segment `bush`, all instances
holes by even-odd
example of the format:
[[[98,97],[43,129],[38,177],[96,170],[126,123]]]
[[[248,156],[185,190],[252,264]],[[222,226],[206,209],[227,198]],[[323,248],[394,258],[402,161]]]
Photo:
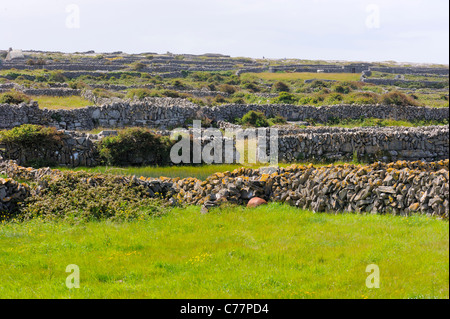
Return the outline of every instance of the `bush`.
[[[23,93],[15,90],[11,90],[10,92],[5,92],[7,93],[0,94],[0,103],[8,104],[12,104],[29,103],[31,100],[31,98]]]
[[[289,92],[290,90],[289,86],[283,82],[279,82],[281,81],[277,82],[276,82],[273,87],[275,92]]]
[[[233,86],[228,84],[224,84],[219,86],[219,90],[222,92],[230,94],[234,94],[236,92],[236,88]]]
[[[171,145],[169,140],[153,133],[148,130],[140,128],[130,128],[119,132],[118,136],[112,136],[104,138],[99,144],[99,150],[101,158],[106,164],[119,166],[156,165],[161,165],[168,164]]]
[[[133,99],[136,98],[140,100],[141,100],[147,97],[160,97],[161,95],[157,93],[145,88],[140,88],[136,89],[130,89],[127,94],[126,97],[127,98]]]
[[[217,95],[214,99],[213,102],[215,104],[226,103],[229,101],[221,95]]]
[[[260,90],[260,89],[257,84],[253,83],[245,83],[243,86],[244,89],[248,90],[253,93],[259,92]]]
[[[338,85],[333,88],[334,92],[344,94],[349,94],[347,93],[351,92],[351,88],[348,86]]]
[[[269,118],[268,120],[271,125],[282,124],[286,124],[287,122],[285,118],[279,115],[276,116],[272,118]]]
[[[160,199],[150,198],[148,189],[143,186],[131,185],[121,176],[117,176],[102,174],[92,174],[84,172],[65,172],[60,176],[54,178],[47,176],[42,179],[47,186],[40,193],[26,199],[21,206],[22,215],[17,217],[25,220],[39,217],[45,220],[59,220],[63,219],[74,222],[109,219],[122,221],[163,215],[166,204]]]
[[[407,95],[403,93],[397,91],[393,91],[383,95],[381,98],[381,102],[384,104],[390,105],[407,106],[418,106],[418,104],[414,99]]]
[[[60,149],[63,144],[63,140],[65,136],[62,132],[58,132],[56,128],[52,127],[45,127],[37,125],[25,124],[6,131],[0,131],[0,143],[5,145],[5,152],[1,155],[5,158],[18,160],[20,164],[36,167],[51,166],[54,164],[55,153]]]
[[[162,90],[161,92],[162,96],[174,98],[179,98],[180,96],[180,95],[177,91],[169,90]]]
[[[246,126],[259,127],[269,127],[270,125],[266,117],[263,113],[251,110],[246,114],[245,114],[239,122],[239,124]]]
[[[146,68],[146,64],[139,62],[137,62],[133,64],[132,67],[133,70],[138,71],[142,70]]]
[[[298,97],[297,97],[293,94],[286,92],[280,92],[278,97],[273,100],[274,103],[285,104],[293,104],[297,102],[298,101]]]
[[[329,95],[326,100],[328,102],[326,103],[335,104],[341,102],[343,99],[342,95],[338,93],[333,93]]]
[[[346,96],[345,101],[346,103],[353,104],[353,103],[367,105],[371,105],[379,103],[379,98],[378,94],[371,92],[360,92],[356,93],[352,93],[350,96]]]
[[[51,72],[48,80],[52,82],[57,82],[62,83],[66,81],[68,79],[59,71],[54,71],[56,72]]]
[[[309,84],[308,87],[312,89],[320,89],[325,88],[330,86],[331,85],[327,82],[320,80],[315,80]]]

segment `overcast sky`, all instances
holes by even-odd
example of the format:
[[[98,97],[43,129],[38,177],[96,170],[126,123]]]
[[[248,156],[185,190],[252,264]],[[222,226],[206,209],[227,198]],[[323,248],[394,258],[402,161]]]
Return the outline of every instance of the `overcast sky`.
[[[0,0],[0,49],[14,48],[71,52],[93,50],[97,52],[123,51],[128,53],[155,52],[190,53],[194,54],[215,53],[258,58],[291,58],[366,61],[382,61],[391,60],[403,62],[449,63],[449,0],[239,0],[67,0]]]

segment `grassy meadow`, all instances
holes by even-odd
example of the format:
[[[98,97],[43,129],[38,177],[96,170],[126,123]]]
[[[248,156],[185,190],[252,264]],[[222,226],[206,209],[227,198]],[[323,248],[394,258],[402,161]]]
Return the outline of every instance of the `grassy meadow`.
[[[449,221],[417,216],[407,218],[396,216],[342,214],[318,214],[279,204],[270,204],[254,209],[233,206],[218,208],[205,215],[201,214],[199,207],[177,208],[170,209],[162,216],[127,222],[88,222],[77,224],[62,222],[44,222],[37,219],[22,223],[8,222],[0,225],[0,298],[264,298],[349,298],[353,299],[392,298],[449,298]],[[380,270],[380,289],[366,288],[366,267],[370,264],[377,264]],[[80,270],[80,288],[68,289],[65,284],[68,275],[65,271],[68,264],[76,264]]]
[[[93,105],[91,101],[85,99],[79,96],[62,97],[46,96],[31,96],[32,100],[37,101],[41,109],[45,108],[50,109],[67,109],[80,108]]]

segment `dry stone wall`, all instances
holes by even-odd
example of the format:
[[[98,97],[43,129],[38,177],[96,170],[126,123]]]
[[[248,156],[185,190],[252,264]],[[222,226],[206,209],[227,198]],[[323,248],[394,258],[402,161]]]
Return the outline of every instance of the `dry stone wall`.
[[[27,198],[30,194],[30,189],[26,184],[22,184],[11,179],[10,178],[6,179],[0,178],[0,215],[9,214],[17,208],[17,203],[21,202]],[[1,220],[3,216],[0,216]]]
[[[375,118],[413,121],[418,120],[432,120],[441,121],[449,118],[449,108],[439,108],[408,106],[369,105],[338,105],[318,107],[314,106],[281,104],[275,105],[255,105],[227,104],[208,108],[199,106],[183,99],[163,98],[147,98],[141,101],[118,100],[113,103],[68,110],[55,110],[39,109],[37,103],[14,105],[0,104],[0,129],[6,129],[23,124],[37,124],[53,126],[63,129],[74,130],[91,130],[97,127],[112,128],[132,126],[140,126],[156,128],[168,128],[183,125],[186,121],[207,117],[213,120],[231,121],[244,115],[251,110],[263,112],[268,117],[280,115],[290,121],[303,121],[309,119],[319,122],[326,122],[331,119],[344,119]]]
[[[270,167],[256,170],[241,168],[234,171],[214,174],[203,181],[194,178],[176,179],[163,178],[157,179],[132,176],[122,176],[122,182],[130,187],[145,187],[150,197],[163,196],[173,205],[186,204],[203,205],[206,211],[210,208],[224,203],[245,204],[254,197],[260,197],[270,201],[286,203],[300,208],[312,210],[316,212],[348,212],[402,215],[422,214],[449,219],[449,160],[431,163],[415,162],[375,163],[367,166],[351,165],[332,165],[321,167],[295,165],[285,168]],[[65,174],[74,174],[48,169],[34,169],[22,167],[11,161],[2,161],[0,165],[0,173],[5,174],[12,178],[36,181],[39,185],[37,191],[47,186],[45,180],[49,178],[56,179],[60,178]],[[101,183],[102,176],[92,174],[91,178],[85,179],[86,187],[93,187]],[[0,179],[0,188],[4,182]]]
[[[380,128],[356,128],[352,129],[338,128],[317,128],[295,129],[284,127],[278,127],[278,162],[300,162],[305,160],[316,161],[346,161],[355,159],[367,162],[379,161],[388,162],[399,160],[415,160],[432,161],[449,159],[449,126],[431,126],[420,128],[400,128],[396,127]],[[64,131],[62,142],[58,149],[45,151],[46,160],[54,164],[74,167],[81,166],[94,166],[99,164],[98,149],[97,144],[105,135],[118,134],[114,131],[102,132],[98,134],[92,134],[73,131]],[[23,149],[10,149],[6,147],[3,151],[0,147],[0,154],[4,159],[16,160],[20,165],[29,162],[37,154],[27,154]],[[236,144],[233,138],[233,157],[226,153],[230,151],[227,146],[229,137],[223,139],[221,163],[225,163],[227,158],[233,158],[235,162],[239,162],[240,156],[236,149]],[[265,132],[267,145],[265,145],[266,155],[270,156],[270,129],[261,129],[257,132]],[[222,129],[235,130],[241,127],[226,122],[218,122]],[[204,134],[201,141],[202,148],[211,142],[211,137]],[[164,136],[169,136],[172,131],[160,130],[155,133]],[[129,165],[138,165],[136,161]]]

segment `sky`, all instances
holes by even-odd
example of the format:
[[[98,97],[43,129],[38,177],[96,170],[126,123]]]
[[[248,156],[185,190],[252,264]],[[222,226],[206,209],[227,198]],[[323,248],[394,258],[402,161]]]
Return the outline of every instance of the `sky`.
[[[10,48],[70,52],[81,52],[91,50],[98,52],[122,51],[128,53],[141,53],[146,52],[183,54],[221,53],[235,57],[270,58],[292,58],[316,60],[377,61],[387,61],[449,64],[449,0],[223,0],[33,0],[0,0],[0,49]]]

